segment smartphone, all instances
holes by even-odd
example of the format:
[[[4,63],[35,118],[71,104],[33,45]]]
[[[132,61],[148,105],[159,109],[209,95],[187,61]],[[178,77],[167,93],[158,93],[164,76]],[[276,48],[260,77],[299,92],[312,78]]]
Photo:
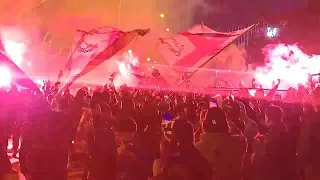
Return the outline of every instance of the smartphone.
[[[216,99],[212,99],[209,103],[209,108],[218,107]]]
[[[172,121],[173,119],[173,115],[170,113],[164,113],[163,116],[163,120],[168,121]]]

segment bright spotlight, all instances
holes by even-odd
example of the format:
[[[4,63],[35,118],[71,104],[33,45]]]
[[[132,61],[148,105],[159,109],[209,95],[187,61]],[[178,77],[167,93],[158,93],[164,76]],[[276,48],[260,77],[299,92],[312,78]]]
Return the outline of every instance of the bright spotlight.
[[[166,16],[162,13],[161,15],[160,13],[160,17],[163,18]]]
[[[266,31],[266,35],[268,38],[272,38],[278,36],[279,34],[279,28],[269,27],[267,27]]]
[[[131,54],[132,54],[132,50],[128,50],[128,53]]]
[[[7,53],[12,60],[19,66],[21,65],[23,61],[23,57],[26,50],[26,48],[25,44],[16,42],[11,40],[5,40],[4,43],[4,47]]]
[[[0,66],[0,87],[5,87],[10,85],[11,84],[12,76],[10,71],[7,67],[3,66]]]

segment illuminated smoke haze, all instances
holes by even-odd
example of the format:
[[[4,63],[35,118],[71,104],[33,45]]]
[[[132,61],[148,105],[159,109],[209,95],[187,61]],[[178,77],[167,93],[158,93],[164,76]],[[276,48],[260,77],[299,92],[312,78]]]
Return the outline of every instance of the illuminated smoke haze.
[[[201,7],[202,12],[208,12],[213,10],[217,10],[217,6],[211,7],[203,0],[186,0],[182,1],[174,0],[169,1],[155,0],[152,1],[148,0],[77,0],[20,0],[16,1],[2,0],[0,4],[1,17],[0,18],[0,28],[4,40],[10,39],[5,32],[18,31],[21,33],[13,36],[24,36],[15,43],[25,45],[24,60],[18,61],[31,61],[32,68],[21,67],[31,75],[40,76],[50,76],[52,79],[64,65],[67,59],[68,50],[71,45],[73,36],[76,29],[89,30],[97,26],[110,26],[118,28],[125,31],[140,28],[152,28],[152,36],[156,37],[163,36],[165,29],[169,28],[171,33],[184,31],[190,27],[195,23],[202,23],[193,21],[193,16],[197,7]],[[162,12],[164,14],[164,18],[159,17]]]
[[[287,89],[291,87],[297,88],[298,85],[307,85],[308,81],[308,74],[315,74],[320,72],[320,55],[309,55],[305,53],[300,49],[298,45],[276,44],[278,45],[272,45],[266,46],[263,50],[266,56],[266,64],[263,66],[256,69],[254,76],[259,83],[265,88],[272,88],[272,85],[279,79],[281,80],[280,89]]]

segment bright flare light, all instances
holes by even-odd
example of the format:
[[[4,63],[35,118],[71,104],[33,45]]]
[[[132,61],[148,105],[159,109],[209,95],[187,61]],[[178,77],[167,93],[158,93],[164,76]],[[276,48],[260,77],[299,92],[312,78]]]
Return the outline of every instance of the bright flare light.
[[[278,28],[268,27],[267,26],[266,35],[268,38],[272,38],[278,36],[279,30]]]
[[[140,74],[139,61],[139,59],[135,56],[132,53],[131,55],[132,51],[130,49],[131,53],[127,54],[127,53],[122,54],[116,61],[117,68],[119,73],[120,74],[116,76],[114,80],[114,85],[117,86],[124,84],[130,85],[134,85],[136,80],[134,75],[132,74]]]
[[[161,15],[160,13],[160,17],[163,18],[166,16],[162,13]]]
[[[7,67],[1,66],[0,69],[0,87],[5,87],[10,85],[11,84],[11,80],[12,78],[11,73]]]
[[[4,40],[4,47],[7,53],[14,62],[19,66],[22,64],[24,58],[24,53],[26,52],[26,48],[25,44],[21,43],[18,43],[14,41],[10,40]]]
[[[272,88],[272,84],[274,84],[279,78],[281,81],[280,88],[288,89],[290,87],[298,88],[297,87],[299,84],[306,85],[308,84],[308,74],[315,74],[320,72],[320,55],[312,55],[310,56],[306,54],[300,49],[295,45],[291,45],[279,44],[270,46],[272,45],[267,46],[264,50],[266,57],[266,66],[257,68],[254,74],[256,80],[265,88]]]

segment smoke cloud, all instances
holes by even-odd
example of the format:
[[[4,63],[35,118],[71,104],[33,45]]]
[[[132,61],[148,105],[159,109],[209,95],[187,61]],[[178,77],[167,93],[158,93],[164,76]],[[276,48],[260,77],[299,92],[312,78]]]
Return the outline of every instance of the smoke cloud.
[[[220,8],[216,6],[211,6],[203,0],[170,0],[166,1],[160,0],[67,0],[19,0],[15,1],[5,0],[0,1],[0,9],[1,13],[0,20],[0,30],[18,30],[26,39],[20,39],[19,42],[28,45],[28,58],[34,64],[31,70],[39,72],[42,75],[49,73],[55,74],[63,67],[67,59],[68,51],[72,43],[74,33],[76,29],[89,30],[98,26],[113,26],[125,31],[140,28],[151,28],[153,38],[187,30],[188,28],[197,23],[201,23],[201,19],[197,21],[194,20],[194,16],[200,9],[202,14],[207,14],[211,11],[215,11]],[[159,14],[165,14],[162,19]],[[171,32],[166,32],[167,27]],[[154,42],[147,39],[148,43]],[[53,67],[53,61],[55,62]]]

